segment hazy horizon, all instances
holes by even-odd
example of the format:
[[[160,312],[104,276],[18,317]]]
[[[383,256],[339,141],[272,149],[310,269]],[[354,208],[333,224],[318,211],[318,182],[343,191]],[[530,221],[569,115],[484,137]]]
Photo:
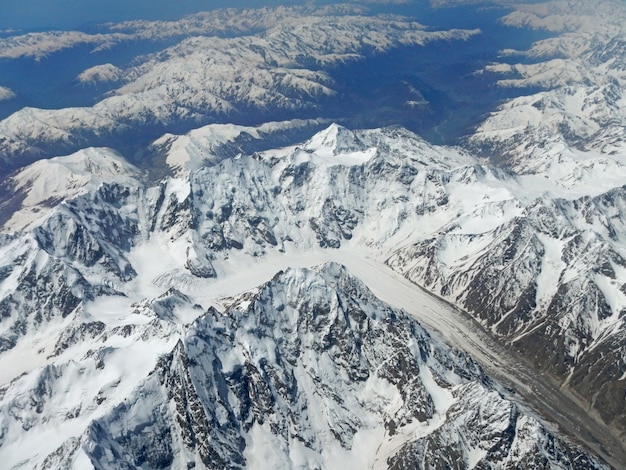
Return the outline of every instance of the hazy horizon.
[[[111,0],[104,2],[97,0],[47,0],[43,2],[39,0],[0,0],[0,30],[23,30],[77,28],[90,23],[97,23],[138,19],[158,20],[163,19],[172,19],[200,11],[206,11],[229,7],[239,8],[256,7],[266,5],[295,4],[302,3],[291,0],[179,0],[175,2],[168,0]]]

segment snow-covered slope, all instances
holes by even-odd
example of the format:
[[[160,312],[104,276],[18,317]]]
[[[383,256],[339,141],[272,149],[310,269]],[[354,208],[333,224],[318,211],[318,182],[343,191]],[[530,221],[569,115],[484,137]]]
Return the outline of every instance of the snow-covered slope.
[[[594,198],[587,197],[570,201],[558,200],[539,200],[524,209],[521,214],[492,229],[467,231],[459,224],[450,224],[441,233],[395,253],[389,263],[414,281],[464,307],[484,325],[511,344],[521,354],[530,359],[542,370],[548,372],[595,405],[603,419],[622,428],[623,402],[616,398],[624,386],[624,329],[623,314],[626,304],[622,286],[626,283],[624,249],[624,187]]]
[[[161,325],[167,321],[159,312],[172,313],[190,302],[175,290],[136,311],[144,324],[112,329],[103,323],[83,323],[59,349],[88,350],[81,360],[38,369],[14,381],[2,394],[3,442],[0,453],[10,469],[15,465],[77,468],[164,467],[251,468],[340,468],[346,465],[405,468],[453,465],[463,468],[503,465],[512,459],[520,466],[562,466],[568,468],[600,468],[598,462],[557,438],[538,421],[494,390],[488,378],[469,357],[433,339],[413,318],[382,303],[343,267],[331,263],[312,270],[290,270],[278,273],[270,282],[233,300],[224,313],[211,308],[182,330]],[[162,334],[167,333],[157,351],[170,347],[147,372],[145,355]],[[122,354],[133,357],[120,369]],[[39,436],[37,450],[32,447],[34,436]],[[129,382],[138,384],[128,393]],[[28,427],[30,439],[21,432]]]
[[[550,149],[565,147],[596,153],[599,164],[612,164],[610,156],[625,154],[623,145],[626,126],[625,98],[623,92],[626,79],[624,29],[626,10],[622,2],[610,0],[592,4],[573,0],[533,5],[522,5],[504,19],[505,23],[515,26],[530,26],[560,33],[546,39],[535,42],[530,49],[522,51],[502,50],[503,63],[490,64],[478,73],[497,76],[499,87],[528,89],[526,95],[508,101],[492,112],[467,139],[471,147],[520,172],[538,172],[535,161],[551,154]],[[522,63],[513,63],[517,59],[522,59]]]
[[[109,149],[88,148],[71,155],[39,161],[12,174],[2,182],[2,190],[4,197],[1,205],[3,216],[3,225],[6,230],[13,231],[23,230],[32,222],[40,218],[46,210],[56,206],[59,202],[90,190],[95,190],[104,182],[114,182],[129,186],[137,186],[141,172],[117,153]]]
[[[498,77],[498,87],[525,90],[525,94],[499,105],[466,140],[468,147],[516,175],[516,185],[505,184],[522,210],[501,218],[496,225],[483,224],[484,215],[477,211],[469,218],[477,223],[468,225],[467,219],[453,220],[442,230],[397,251],[388,262],[416,282],[470,311],[480,322],[538,366],[592,405],[603,420],[614,423],[623,433],[626,425],[622,417],[626,410],[623,395],[626,367],[624,363],[624,265],[624,215],[625,150],[623,145],[626,128],[623,89],[625,78],[623,34],[626,14],[623,3],[610,0],[592,4],[569,0],[512,6],[514,10],[502,20],[510,26],[535,28],[552,32],[525,51],[502,50],[502,62],[490,64],[477,73]]]
[[[155,156],[156,161],[162,160],[171,173],[178,176],[183,176],[189,172],[239,154],[250,154],[256,151],[279,147],[294,140],[295,136],[308,135],[315,130],[327,127],[329,123],[324,120],[295,120],[265,123],[259,126],[243,126],[231,124],[212,124],[191,131],[184,135],[178,135],[166,134],[151,144],[150,149]]]
[[[113,82],[117,82],[123,77],[123,71],[119,68],[110,63],[95,66],[81,72],[77,77],[78,81],[83,84],[96,85],[102,83]]]
[[[85,106],[59,109],[22,108],[0,122],[0,459],[7,468],[484,468],[603,468],[580,444],[618,468],[626,466],[626,215],[625,10],[622,2],[564,0],[526,3],[498,0],[509,12],[500,26],[543,29],[545,37],[526,50],[503,50],[497,61],[469,67],[463,54],[453,54],[445,69],[426,47],[456,41],[482,48],[478,29],[430,29],[401,16],[364,14],[361,5],[215,11],[168,22],[130,22],[97,26],[89,32],[5,33],[0,40],[0,60],[36,70],[41,62],[91,51],[90,60],[72,68],[64,85]],[[423,72],[414,67],[402,78],[418,103],[413,113],[456,112],[444,73],[484,88],[486,100],[506,97],[457,148],[434,145],[399,127],[351,131],[323,117],[346,117],[342,106],[360,77],[344,78],[348,65],[384,66],[391,50],[403,61],[424,46]],[[29,98],[9,78],[0,98],[7,113]],[[464,348],[507,385],[490,378],[470,356],[444,343],[443,338]],[[117,60],[114,53],[134,44],[143,56]],[[431,1],[438,7],[465,6],[477,1]],[[372,101],[383,116],[391,100]],[[345,268],[328,259],[354,267],[361,281]],[[372,83],[372,96],[388,84]],[[440,332],[426,332],[419,319]],[[432,132],[445,133],[446,120]]]

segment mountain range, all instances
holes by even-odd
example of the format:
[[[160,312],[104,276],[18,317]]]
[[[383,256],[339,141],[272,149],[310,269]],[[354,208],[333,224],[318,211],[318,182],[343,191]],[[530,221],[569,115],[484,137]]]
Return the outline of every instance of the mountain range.
[[[626,464],[626,164],[623,147],[623,5],[608,0],[593,6],[566,0],[519,5],[495,1],[488,14],[470,2],[437,2],[425,13],[416,5],[342,5],[214,11],[173,21],[112,23],[84,31],[23,33],[0,38],[0,54],[9,71],[0,74],[0,105],[18,107],[0,120],[0,225],[0,456],[7,468],[376,468],[620,468]],[[21,105],[37,98],[30,87],[11,82],[12,67],[44,67],[63,56],[82,57],[69,80],[57,78],[78,106],[49,109]],[[516,31],[529,40],[526,49],[493,49],[486,39],[500,30]],[[126,46],[139,53],[128,60],[93,62],[113,58]],[[369,89],[357,70],[394,62],[387,70],[368,69]],[[494,24],[474,24],[469,20],[493,15]],[[440,52],[460,48],[453,64]],[[399,90],[393,73],[407,69]]]

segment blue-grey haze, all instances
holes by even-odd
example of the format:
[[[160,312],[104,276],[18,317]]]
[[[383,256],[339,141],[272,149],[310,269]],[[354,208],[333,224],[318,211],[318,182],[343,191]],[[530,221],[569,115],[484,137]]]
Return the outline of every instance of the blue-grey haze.
[[[81,27],[86,24],[135,19],[174,19],[190,13],[227,7],[239,8],[302,3],[291,0],[138,0],[0,0],[0,30],[13,29],[27,30],[40,29],[60,29]]]

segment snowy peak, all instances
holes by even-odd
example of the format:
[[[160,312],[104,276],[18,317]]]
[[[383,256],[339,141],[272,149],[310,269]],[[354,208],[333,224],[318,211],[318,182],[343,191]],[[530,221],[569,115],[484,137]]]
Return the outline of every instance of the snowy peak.
[[[265,123],[259,126],[243,126],[231,124],[212,124],[191,131],[184,135],[178,135],[166,134],[151,144],[150,149],[158,155],[164,157],[165,164],[175,175],[184,176],[187,172],[196,170],[204,166],[216,164],[222,160],[252,153],[293,143],[304,135],[308,136],[322,125],[322,120],[297,120]]]
[[[100,84],[107,84],[113,82],[117,82],[121,80],[123,73],[121,69],[109,63],[106,64],[98,65],[87,69],[80,73],[76,78],[80,83],[96,86]]]
[[[89,26],[89,31],[0,32],[0,58],[4,67],[0,89],[0,304],[0,463],[9,468],[391,468],[399,470],[418,468],[603,468],[601,457],[618,469],[625,466],[626,298],[626,9],[620,0],[559,0],[527,3],[493,0],[493,10],[474,0],[432,0],[433,6],[451,6],[439,24],[473,24],[481,29],[441,29],[420,25],[410,17],[375,12],[417,12],[410,2],[385,1],[371,9],[357,5],[282,7],[202,13],[174,21],[141,21]],[[357,130],[400,122],[446,143],[476,124],[459,148],[434,145],[400,126]],[[503,381],[491,379],[472,358],[440,339],[464,347]],[[493,35],[502,32],[503,43],[526,49],[497,51]],[[27,70],[45,71],[22,82],[13,78]],[[596,458],[579,449],[578,442],[601,456]],[[428,332],[420,322],[440,329]]]
[[[536,200],[507,221],[492,227],[482,223],[482,230],[468,232],[461,223],[452,223],[433,236],[397,251],[387,262],[414,281],[462,306],[485,326],[535,363],[542,370],[573,387],[576,392],[598,406],[603,398],[622,388],[621,380],[608,380],[601,386],[579,379],[591,370],[597,370],[606,359],[616,368],[613,377],[622,377],[626,369],[619,357],[623,354],[624,320],[626,301],[622,287],[626,282],[626,260],[623,248],[624,230],[621,215],[624,209],[624,188],[617,188],[603,195],[572,200],[542,198]],[[616,409],[625,410],[620,404],[602,417],[619,429],[624,429],[624,418],[615,418]],[[606,375],[595,377],[603,382]]]
[[[313,136],[310,140],[305,143],[304,150],[317,153],[320,155],[329,155],[336,156],[340,154],[353,153],[360,151],[366,150],[365,146],[353,132],[343,127],[333,123],[329,127]]]
[[[355,63],[402,46],[421,47],[429,43],[453,40],[465,41],[478,34],[477,30],[430,31],[409,19],[396,16],[363,16],[347,10],[345,14],[327,15],[328,11],[316,13],[307,8],[278,8],[243,11],[239,15],[231,11],[197,18],[199,26],[189,19],[160,26],[175,33],[154,32],[158,26],[144,24],[156,37],[169,38],[164,49],[139,57],[124,69],[102,64],[85,70],[78,78],[86,83],[120,84],[92,105],[60,109],[22,108],[1,121],[0,161],[5,169],[13,169],[41,158],[69,153],[88,146],[112,146],[122,142],[145,152],[145,140],[153,141],[156,135],[185,131],[203,124],[233,122],[246,123],[301,116],[311,117],[325,114],[324,109],[335,109],[339,85],[331,76],[330,69],[334,65]],[[80,45],[108,46],[124,43],[132,38],[148,39],[140,33],[136,36],[113,31],[109,34],[95,35],[73,32],[42,34],[0,40],[0,57],[40,56]],[[230,26],[230,34],[224,34],[225,25]]]
[[[43,160],[28,166],[5,179],[2,183],[5,191],[14,193],[3,202],[7,212],[5,216],[4,229],[10,231],[23,230],[41,217],[44,212],[64,201],[91,190],[96,190],[101,183],[113,182],[125,185],[138,186],[141,172],[116,152],[109,149],[89,148],[68,156]]]
[[[519,5],[504,20],[507,24],[520,27],[525,24],[550,31],[566,32],[536,42],[526,51],[504,51],[503,58],[508,62],[491,64],[479,73],[496,74],[498,86],[506,88],[526,88],[531,94],[511,99],[492,112],[468,139],[473,148],[518,171],[526,172],[552,152],[552,148],[564,145],[576,153],[584,154],[594,153],[600,164],[616,167],[614,158],[624,154],[624,128],[625,122],[623,85],[626,81],[623,53],[624,22],[626,10],[621,2],[607,0],[590,6],[577,1],[551,2],[539,5]],[[523,63],[512,64],[508,58],[524,57]],[[623,168],[618,169],[623,179]]]
[[[84,461],[105,469],[124,462],[132,466],[251,468],[292,468],[297,466],[331,468],[350,462],[359,466],[404,467],[411,461],[461,461],[485,465],[498,465],[513,457],[523,465],[561,463],[571,468],[603,468],[600,464],[569,444],[557,439],[541,424],[491,388],[490,382],[468,357],[431,338],[415,320],[381,302],[342,267],[333,263],[314,269],[291,269],[277,274],[270,282],[238,300],[224,314],[212,308],[192,325],[169,353],[161,357],[156,367],[124,401],[90,423],[80,438],[67,440],[57,462],[73,467]]]

